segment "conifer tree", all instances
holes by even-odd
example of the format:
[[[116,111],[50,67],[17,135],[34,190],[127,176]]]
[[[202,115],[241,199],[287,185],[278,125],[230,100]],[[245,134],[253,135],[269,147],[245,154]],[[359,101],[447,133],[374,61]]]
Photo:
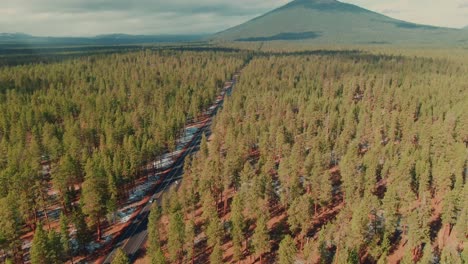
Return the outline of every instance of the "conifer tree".
[[[62,212],[60,216],[60,241],[63,251],[64,255],[64,259],[73,258],[70,242],[69,226],[69,222],[67,216]]]
[[[241,196],[238,194],[234,196],[231,206],[231,219],[232,225],[231,234],[233,243],[234,257],[234,261],[239,261],[242,257],[243,248],[242,244],[245,239],[245,233],[246,225],[244,216],[242,211],[244,207],[242,203]]]
[[[210,263],[213,264],[219,264],[223,263],[223,256],[221,246],[219,241],[217,241],[213,247],[212,251],[210,255]]]
[[[156,205],[155,205],[151,207],[151,208],[148,220],[148,250],[150,258],[152,262],[152,263],[156,262],[158,251],[161,251],[160,238],[159,228],[160,228],[161,209]]]
[[[171,213],[169,217],[168,243],[168,249],[171,261],[174,262],[180,261],[182,257],[184,241],[185,241],[185,226],[183,216],[180,209]]]
[[[116,252],[114,257],[111,263],[112,264],[129,264],[130,262],[128,257],[125,253],[120,247]]]
[[[256,225],[253,236],[252,237],[252,242],[255,254],[255,255],[260,257],[260,261],[262,264],[263,255],[268,252],[269,252],[271,248],[270,241],[270,237],[267,225],[267,221],[265,216],[261,215],[257,220]]]
[[[51,263],[51,260],[49,255],[50,251],[47,234],[46,233],[43,228],[42,223],[39,222],[39,223],[36,228],[30,251],[31,261],[32,264],[47,264]]]
[[[187,260],[189,260],[192,264],[194,263],[195,253],[195,223],[193,219],[190,219],[187,223],[185,227],[185,246],[187,254]]]
[[[290,235],[286,235],[281,242],[279,246],[278,255],[278,263],[281,264],[291,264],[295,263],[295,260],[297,252],[296,246],[294,242],[294,241]]]

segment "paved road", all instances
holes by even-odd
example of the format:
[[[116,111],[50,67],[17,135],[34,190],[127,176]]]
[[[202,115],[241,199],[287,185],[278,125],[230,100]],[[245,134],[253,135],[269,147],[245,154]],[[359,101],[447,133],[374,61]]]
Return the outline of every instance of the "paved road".
[[[104,262],[106,264],[111,263],[115,252],[118,248],[122,248],[129,257],[132,262],[138,257],[139,251],[143,244],[146,240],[148,232],[147,228],[148,226],[148,218],[152,203],[147,203],[133,221],[127,228],[124,234],[119,237],[112,251],[107,256]],[[164,182],[157,187],[155,193],[150,200],[154,200],[154,203],[160,204],[162,195],[173,186],[177,181],[177,183],[181,180],[183,173],[183,166],[186,157],[199,150],[201,139],[203,133],[209,136],[211,132],[212,117],[216,115],[217,112],[224,102],[222,100],[211,114],[210,118],[203,125],[183,154],[175,161],[171,168],[171,170],[165,177]],[[235,83],[236,78],[235,78],[231,87],[225,92],[229,95]]]

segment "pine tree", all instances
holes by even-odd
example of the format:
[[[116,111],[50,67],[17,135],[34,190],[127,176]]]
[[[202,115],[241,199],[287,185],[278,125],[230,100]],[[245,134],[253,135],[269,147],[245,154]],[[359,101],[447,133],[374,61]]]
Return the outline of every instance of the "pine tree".
[[[301,249],[309,227],[312,216],[312,201],[310,197],[306,194],[295,199],[290,206],[288,210],[288,222],[291,230],[294,234],[298,230],[300,230],[299,235],[301,242]]]
[[[151,260],[151,264],[166,264],[167,262],[164,253],[160,247],[158,247],[155,251],[151,253],[152,255]]]
[[[242,257],[242,244],[245,238],[245,233],[246,225],[244,216],[242,211],[244,207],[242,203],[241,196],[238,194],[234,196],[231,206],[231,219],[232,225],[231,234],[233,243],[234,257],[233,255],[235,261],[239,261]]]
[[[99,162],[99,158],[96,154],[93,159],[89,159],[86,165],[85,172],[86,170],[86,177],[82,187],[82,196],[81,200],[83,213],[87,215],[90,221],[87,223],[91,226],[93,226],[96,228],[97,238],[98,242],[101,238],[101,221],[102,217],[106,215],[106,203],[107,193],[105,172],[103,170],[100,166]]]
[[[200,152],[203,158],[204,156],[204,158],[208,157],[209,152],[208,151],[208,145],[207,138],[204,132],[202,135],[200,146]]]
[[[111,263],[112,264],[129,264],[130,262],[128,257],[125,253],[121,248],[118,248]]]
[[[218,216],[214,215],[209,221],[207,226],[206,229],[206,234],[208,238],[208,246],[213,247],[216,243],[220,243],[223,237],[223,227],[221,222]]]
[[[148,249],[149,255],[152,260],[156,258],[156,256],[157,252],[161,250],[160,239],[160,235],[159,230],[160,226],[161,210],[158,205],[153,205],[151,208],[148,220]]]
[[[182,256],[184,241],[185,232],[185,228],[183,216],[180,209],[171,213],[169,217],[168,243],[168,249],[171,261],[176,262],[181,260]]]
[[[36,228],[30,251],[31,261],[32,264],[47,264],[51,263],[49,256],[50,251],[47,234],[46,233],[43,229],[42,223],[39,223]]]
[[[205,193],[203,201],[203,212],[202,217],[203,217],[206,234],[208,238],[208,246],[210,247],[214,246],[217,242],[221,240],[223,233],[223,227],[218,215],[214,200],[211,194]]]
[[[210,255],[210,263],[213,264],[219,264],[223,263],[223,254],[219,240],[213,247],[212,252]]]
[[[185,246],[187,254],[187,259],[188,261],[189,259],[192,264],[194,263],[195,251],[195,223],[193,219],[191,219],[187,222],[186,226],[185,235]]]
[[[15,205],[15,201],[12,193],[6,197],[0,199],[0,244],[2,247],[2,249],[11,250],[15,248],[19,242],[20,230],[21,225],[19,221],[20,219],[16,210]]]
[[[73,257],[72,252],[70,245],[70,237],[68,227],[69,229],[69,224],[67,216],[62,212],[60,216],[60,242],[62,246],[64,254],[64,259],[71,258]]]
[[[49,263],[54,264],[58,264],[63,263],[64,256],[64,252],[61,240],[60,234],[52,230],[53,231],[49,231],[48,238],[47,237],[48,251],[48,259]]]
[[[424,248],[423,255],[420,261],[419,262],[423,264],[434,264],[434,253],[431,245],[430,244],[426,244]]]
[[[79,252],[83,252],[87,243],[91,241],[91,238],[89,230],[86,223],[85,216],[82,212],[80,207],[79,207],[74,211],[73,216],[73,223],[75,227],[76,231],[76,237],[78,249]]]
[[[262,215],[257,219],[256,227],[254,231],[254,233],[252,237],[252,242],[255,254],[256,255],[260,257],[260,261],[262,264],[263,255],[268,252],[269,252],[271,248],[270,241],[270,237],[267,225],[266,217]]]
[[[278,260],[277,260],[279,264],[294,264],[297,252],[297,249],[295,244],[294,241],[290,235],[286,235],[281,242],[279,246],[278,255]]]

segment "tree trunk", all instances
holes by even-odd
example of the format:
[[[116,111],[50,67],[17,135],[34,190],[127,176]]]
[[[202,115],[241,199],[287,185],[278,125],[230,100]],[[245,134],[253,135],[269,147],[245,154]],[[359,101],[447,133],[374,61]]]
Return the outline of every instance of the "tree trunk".
[[[228,205],[228,200],[227,195],[226,196],[225,194],[224,201],[223,215],[226,215],[226,213]]]
[[[46,206],[43,207],[44,214],[46,218],[46,220],[48,227],[48,231],[52,230],[51,229],[50,223],[48,215]]]
[[[191,264],[194,264],[195,263],[194,259],[195,261],[195,254],[194,256],[195,250],[194,252],[194,247],[193,245],[191,249],[192,253]]]
[[[97,221],[97,241],[99,242],[101,239],[101,224],[99,218]]]
[[[335,253],[335,259],[333,263],[336,264],[338,260],[338,258],[336,258],[336,255],[337,257],[339,252],[339,248],[338,246]]]

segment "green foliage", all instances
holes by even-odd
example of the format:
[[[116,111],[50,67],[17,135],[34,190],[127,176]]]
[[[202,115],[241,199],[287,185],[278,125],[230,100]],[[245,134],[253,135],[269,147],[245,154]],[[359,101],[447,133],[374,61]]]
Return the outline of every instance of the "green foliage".
[[[294,234],[298,230],[300,230],[300,237],[303,238],[306,234],[310,225],[310,221],[312,217],[313,213],[312,205],[313,205],[311,198],[307,195],[302,195],[294,200],[288,210],[288,221],[290,229]]]
[[[183,216],[181,210],[177,210],[169,215],[169,219],[168,242],[168,249],[170,256],[171,262],[176,262],[182,257],[183,247],[185,239],[185,226]]]
[[[281,264],[291,264],[295,263],[296,256],[297,252],[297,249],[294,241],[290,235],[286,235],[282,240],[279,246],[278,255],[278,263]]]
[[[159,230],[160,226],[161,210],[159,206],[155,205],[154,204],[151,208],[148,220],[148,251],[150,258],[155,264],[158,257],[159,251],[161,251],[160,234]]]
[[[65,259],[69,258],[72,254],[71,247],[69,229],[69,221],[67,217],[67,216],[62,213],[61,212],[60,219],[60,243],[62,247],[64,256],[63,255],[64,259]]]
[[[351,250],[348,254],[348,256],[347,263],[352,264],[359,264],[360,262],[359,255],[357,251],[353,249],[354,250]]]
[[[245,239],[246,225],[245,218],[243,212],[244,206],[240,195],[236,195],[233,199],[231,206],[231,222],[232,224],[231,235],[233,243],[233,252],[234,250],[233,256],[235,261],[239,261],[242,257],[242,253],[243,249],[242,244]]]
[[[56,62],[0,68],[0,180],[0,200],[11,195],[15,201],[17,217],[6,217],[10,223],[1,224],[0,232],[9,251],[17,246],[22,223],[33,229],[36,220],[34,216],[54,203],[59,202],[66,214],[74,211],[72,201],[79,197],[84,217],[99,236],[102,220],[114,221],[118,205],[125,199],[138,178],[143,177],[141,168],[173,148],[182,128],[189,119],[197,119],[212,103],[222,84],[244,61],[242,53],[206,52],[153,51],[151,50],[108,55],[78,57]],[[58,201],[51,199],[48,195],[49,182],[58,193]],[[10,227],[18,224],[15,231]],[[50,175],[44,173],[50,168]]]
[[[77,208],[73,213],[72,221],[76,230],[76,237],[78,249],[79,252],[83,252],[85,250],[85,246],[92,240],[92,237],[86,223],[85,215],[82,213],[81,208]]]
[[[151,264],[166,264],[167,262],[164,253],[161,248],[157,248],[152,254],[151,260]]]
[[[49,249],[48,238],[46,232],[44,231],[41,223],[39,223],[36,229],[32,243],[30,253],[31,259],[31,263],[34,264],[47,264],[50,262],[49,253]]]
[[[262,257],[263,255],[271,250],[270,237],[269,231],[267,225],[267,221],[266,217],[262,214],[257,220],[256,225],[252,239],[253,248],[255,253],[255,255]]]
[[[442,222],[451,227],[451,237],[461,243],[465,240],[466,198],[466,134],[467,90],[463,88],[464,80],[457,73],[468,74],[468,67],[464,64],[465,52],[458,52],[460,59],[441,51],[431,58],[419,51],[405,51],[406,56],[341,51],[337,52],[307,52],[277,56],[255,56],[245,68],[233,94],[224,104],[214,123],[214,140],[210,143],[207,157],[197,156],[191,169],[200,179],[194,190],[202,197],[203,217],[207,227],[210,218],[218,213],[215,201],[220,201],[219,194],[235,193],[230,205],[231,219],[231,236],[235,261],[242,257],[243,234],[238,223],[254,220],[267,222],[287,212],[287,225],[308,261],[319,254],[321,263],[364,261],[386,263],[396,241],[408,241],[404,246],[407,261],[425,255],[430,258],[430,252],[422,253],[436,246],[432,234],[439,230],[431,230],[442,197]],[[254,256],[262,256],[256,243],[268,240],[255,238],[262,232],[253,231],[251,241]],[[271,233],[271,239],[278,243],[279,234]],[[267,42],[264,47],[273,48]]]
[[[112,264],[129,264],[130,262],[128,257],[125,253],[121,248],[118,248],[111,263]]]
[[[217,242],[213,247],[212,251],[210,255],[210,263],[216,264],[220,264],[223,263],[223,253],[220,244],[220,242]]]

